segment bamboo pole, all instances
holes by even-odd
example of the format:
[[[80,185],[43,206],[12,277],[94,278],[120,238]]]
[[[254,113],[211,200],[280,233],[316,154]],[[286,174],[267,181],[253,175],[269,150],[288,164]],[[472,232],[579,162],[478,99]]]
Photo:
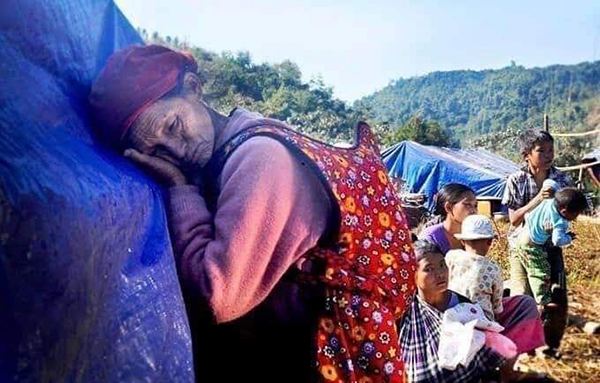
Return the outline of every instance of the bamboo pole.
[[[594,162],[571,166],[563,167],[557,167],[557,169],[563,171],[567,171],[583,169],[593,166],[598,165],[600,165],[600,160]]]
[[[588,132],[572,133],[553,133],[552,136],[555,137],[573,137],[590,135],[600,133],[600,129],[596,129],[598,130],[586,131]]]

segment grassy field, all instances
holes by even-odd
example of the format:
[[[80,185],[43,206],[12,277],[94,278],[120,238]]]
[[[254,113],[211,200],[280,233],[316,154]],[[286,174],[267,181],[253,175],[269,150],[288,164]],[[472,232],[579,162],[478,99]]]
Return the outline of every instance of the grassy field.
[[[564,250],[566,268],[568,273],[569,303],[569,313],[584,318],[589,321],[600,322],[600,224],[581,220],[574,223],[572,229],[577,235],[575,242]],[[578,382],[591,383],[600,382],[600,335],[591,335],[585,333],[572,323],[567,329],[560,351],[563,355],[560,360],[534,358],[527,358],[519,362],[521,369],[542,372],[560,382]],[[501,235],[492,247],[490,256],[503,266],[506,279],[508,279],[508,246],[506,235],[508,224],[498,222],[498,229]]]

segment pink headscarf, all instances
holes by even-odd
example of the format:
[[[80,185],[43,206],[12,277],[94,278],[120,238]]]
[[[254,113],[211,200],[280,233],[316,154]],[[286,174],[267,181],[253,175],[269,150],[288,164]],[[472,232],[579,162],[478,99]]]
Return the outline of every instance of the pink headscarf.
[[[123,139],[133,123],[142,112],[152,104],[177,86],[180,76],[186,71],[196,71],[198,65],[191,55],[180,53],[159,45],[148,45],[146,46],[130,46],[113,54],[108,60],[104,68],[93,84],[89,99],[97,131],[101,137],[116,147],[121,147]]]

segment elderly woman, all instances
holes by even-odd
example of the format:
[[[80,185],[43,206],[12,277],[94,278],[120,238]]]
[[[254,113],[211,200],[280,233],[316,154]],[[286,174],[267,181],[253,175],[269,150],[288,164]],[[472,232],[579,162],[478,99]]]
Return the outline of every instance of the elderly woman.
[[[462,244],[454,235],[460,233],[462,221],[468,216],[477,213],[477,202],[474,191],[467,186],[456,183],[452,183],[446,185],[439,190],[436,196],[435,213],[443,222],[428,227],[422,230],[418,237],[419,239],[428,241],[437,245],[440,250],[444,254],[453,249],[463,249]]]
[[[195,73],[196,63],[191,57],[160,46],[133,46],[113,54],[91,89],[90,102],[100,136],[168,187],[167,212],[177,266],[190,314],[198,377],[207,368],[227,376],[233,368],[245,374],[244,380],[401,382],[405,373],[397,350],[395,321],[402,315],[414,289],[414,261],[406,223],[379,156],[379,150],[368,126],[360,123],[356,146],[343,149],[327,145],[296,133],[281,122],[238,108],[225,117],[209,107],[202,101],[202,85]]]
[[[544,186],[544,181],[548,179],[555,181],[558,185],[557,189],[568,186],[572,183],[571,179],[552,165],[554,157],[554,144],[552,136],[547,131],[530,129],[523,133],[520,139],[521,154],[525,162],[525,166],[519,171],[509,176],[507,182],[502,202],[508,209],[511,226],[509,233],[509,256],[511,283],[511,295],[519,295],[523,294],[532,295],[524,265],[527,260],[519,257],[516,248],[516,239],[523,227],[526,214],[534,209],[543,199],[552,197],[554,193],[554,188],[550,186]],[[558,306],[550,311],[543,313],[546,342],[548,346],[544,353],[555,356],[566,327],[567,313],[566,279],[562,252],[560,248],[547,245],[547,251],[551,268],[551,282],[556,285],[552,295],[552,301]]]
[[[468,299],[448,289],[449,272],[443,255],[436,245],[426,241],[416,241],[415,246],[415,253],[417,261],[417,270],[415,277],[417,288],[417,293],[407,313],[400,324],[400,342],[407,375],[410,382],[426,382],[430,383],[447,382],[479,382],[485,375],[489,375],[505,361],[500,355],[486,347],[479,351],[469,365],[465,367],[460,365],[454,370],[443,369],[439,364],[438,349],[442,316],[444,311],[460,303],[470,302]]]

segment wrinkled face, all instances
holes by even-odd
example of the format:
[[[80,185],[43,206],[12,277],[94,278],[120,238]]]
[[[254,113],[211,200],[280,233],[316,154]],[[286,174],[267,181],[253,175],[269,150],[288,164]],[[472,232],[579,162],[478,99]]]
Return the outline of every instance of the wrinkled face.
[[[477,202],[476,198],[474,194],[470,192],[466,192],[461,196],[461,200],[457,203],[451,206],[447,207],[448,216],[452,218],[455,222],[461,223],[468,216],[477,213]]]
[[[525,157],[531,167],[547,170],[552,166],[554,155],[554,149],[553,142],[548,141],[538,145],[535,145],[531,152]]]
[[[181,168],[192,168],[204,165],[211,157],[214,145],[215,133],[210,116],[205,105],[180,97],[170,97],[170,98],[158,100],[141,114],[131,127],[129,135],[129,145],[142,153],[159,157],[168,161]]]
[[[415,276],[416,285],[421,292],[426,296],[430,296],[444,293],[448,287],[449,272],[442,254],[438,253],[428,253],[422,259],[418,261],[417,270]]]

